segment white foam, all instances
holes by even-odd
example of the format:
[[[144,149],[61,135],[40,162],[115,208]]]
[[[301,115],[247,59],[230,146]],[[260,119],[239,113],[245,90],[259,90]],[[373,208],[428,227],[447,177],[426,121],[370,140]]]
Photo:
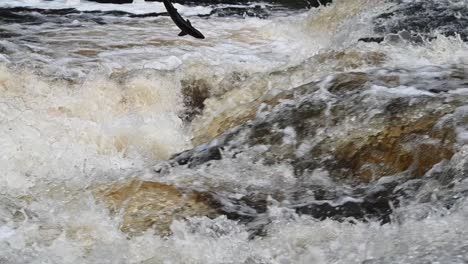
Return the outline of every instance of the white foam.
[[[178,113],[181,109],[179,87],[171,81],[171,77],[156,74],[150,77],[146,76],[129,78],[123,86],[104,78],[91,78],[81,86],[70,86],[65,83],[55,83],[39,78],[28,72],[16,73],[2,67],[0,71],[0,91],[2,98],[0,105],[0,112],[2,123],[0,130],[1,137],[0,162],[2,169],[0,180],[0,185],[10,189],[24,190],[42,181],[46,178],[72,181],[81,185],[100,175],[107,175],[111,177],[120,177],[130,170],[141,169],[145,162],[152,163],[190,146],[189,139],[185,134]]]
[[[377,85],[373,85],[369,90],[364,93],[367,94],[372,94],[378,96],[404,97],[407,96],[411,97],[412,96],[434,96],[434,94],[433,93],[417,89],[414,87],[401,86],[390,88],[382,86]]]
[[[464,204],[454,213],[443,217],[436,214],[421,220],[407,220],[399,224],[384,225],[374,222],[339,222],[330,220],[318,221],[305,216],[300,217],[288,210],[274,206],[269,208],[268,215],[274,220],[267,229],[268,235],[250,240],[245,228],[234,221],[230,221],[223,217],[212,220],[205,218],[192,218],[185,221],[176,221],[172,225],[173,236],[163,239],[150,233],[130,239],[115,230],[114,222],[105,217],[97,208],[82,209],[72,214],[70,210],[57,210],[54,215],[49,215],[51,221],[56,218],[55,223],[60,224],[65,221],[69,224],[60,232],[60,226],[39,227],[32,224],[15,230],[15,235],[11,236],[12,230],[0,229],[10,234],[2,238],[6,243],[0,248],[3,258],[13,254],[22,254],[22,260],[9,263],[40,263],[46,261],[66,263],[124,263],[128,262],[149,264],[156,263],[266,263],[328,263],[357,264],[366,261],[372,263],[406,263],[416,259],[431,262],[462,263],[464,240],[467,234],[466,222],[467,208]],[[40,249],[41,243],[29,248],[24,247],[27,242],[53,233],[54,228],[58,228],[58,237],[44,250]]]

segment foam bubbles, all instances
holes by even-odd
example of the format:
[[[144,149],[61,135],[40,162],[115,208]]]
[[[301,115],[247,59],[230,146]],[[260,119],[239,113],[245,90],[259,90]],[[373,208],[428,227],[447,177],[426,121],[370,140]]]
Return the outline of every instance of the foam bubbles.
[[[82,177],[86,175],[92,178],[99,174],[119,176],[122,170],[137,169],[147,162],[151,163],[160,159],[166,159],[171,154],[182,150],[190,146],[181,121],[178,116],[181,107],[178,83],[171,82],[171,77],[156,73],[151,76],[134,76],[120,83],[103,78],[92,78],[80,85],[75,85],[64,82],[55,82],[38,77],[27,71],[17,72],[1,68],[2,99],[0,106],[3,123],[0,130],[2,135],[1,161],[3,170],[2,184],[12,188],[22,189],[33,186],[36,181],[41,181],[45,178],[65,179],[83,181]]]

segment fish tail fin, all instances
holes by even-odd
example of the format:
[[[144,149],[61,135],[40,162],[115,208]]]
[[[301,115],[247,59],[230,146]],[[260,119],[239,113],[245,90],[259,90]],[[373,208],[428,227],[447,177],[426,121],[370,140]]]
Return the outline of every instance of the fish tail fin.
[[[187,33],[183,31],[182,31],[177,35],[179,36],[183,36],[187,35]]]

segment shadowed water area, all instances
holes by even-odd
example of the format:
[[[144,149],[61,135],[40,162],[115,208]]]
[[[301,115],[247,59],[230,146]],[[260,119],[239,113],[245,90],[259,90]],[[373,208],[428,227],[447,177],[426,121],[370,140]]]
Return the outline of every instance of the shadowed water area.
[[[240,263],[244,264],[327,263],[468,263],[468,199],[468,35],[467,0],[422,1],[338,0],[321,7],[315,2],[289,1],[248,2],[244,1],[174,1],[178,11],[206,36],[206,40],[176,36],[181,31],[171,20],[161,2],[154,1],[117,4],[80,0],[7,0],[0,3],[0,263],[143,263]]]

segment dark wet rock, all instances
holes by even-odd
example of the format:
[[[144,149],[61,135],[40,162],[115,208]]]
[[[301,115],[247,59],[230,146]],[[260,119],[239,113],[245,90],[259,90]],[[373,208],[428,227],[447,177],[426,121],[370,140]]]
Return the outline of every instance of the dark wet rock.
[[[176,155],[173,159],[177,164],[182,165],[188,165],[189,168],[194,167],[212,160],[220,160],[222,157],[220,151],[221,147],[216,145],[212,146],[198,149],[196,153],[189,151],[183,152]]]
[[[210,16],[214,15],[220,17],[233,16],[237,16],[244,17],[246,16],[251,17],[266,18],[268,17],[270,13],[275,8],[267,6],[262,7],[257,5],[258,6],[250,7],[244,7],[240,6],[236,7],[228,7],[216,8],[211,11]]]
[[[248,162],[238,156],[250,156],[249,163],[270,166],[285,164],[292,166],[297,185],[292,189],[263,190],[252,191],[239,198],[216,192],[223,189],[212,190],[213,207],[230,218],[248,222],[256,222],[265,212],[269,197],[302,214],[308,214],[320,219],[329,218],[344,220],[350,217],[358,219],[377,219],[384,223],[390,221],[393,208],[398,207],[402,199],[415,200],[424,185],[422,179],[433,173],[434,167],[453,159],[458,150],[457,130],[465,121],[462,109],[468,98],[463,94],[451,93],[464,86],[467,80],[466,67],[458,65],[446,68],[430,67],[413,70],[403,70],[381,69],[370,72],[354,72],[335,74],[325,79],[272,95],[265,95],[258,100],[245,105],[247,115],[240,116],[233,113],[236,118],[231,121],[228,115],[222,117],[226,122],[243,123],[208,142],[176,155],[167,163],[169,167],[157,171],[163,175],[171,172],[172,168],[181,166],[203,171],[224,159],[234,162]],[[311,178],[317,170],[323,171],[327,176],[343,187],[337,189],[309,183]]]
[[[327,202],[313,203],[304,206],[300,206],[295,208],[298,213],[312,216],[315,218],[322,220],[329,218],[337,220],[343,220],[346,218],[352,218],[361,220],[364,219],[372,219],[376,218],[383,223],[387,223],[390,222],[390,215],[392,212],[391,203],[388,198],[389,197],[381,196],[376,200],[350,201],[346,201],[339,205]]]
[[[28,25],[39,25],[44,23],[67,24],[71,24],[76,20],[94,22],[100,24],[105,24],[100,16],[94,16],[94,14],[107,15],[124,15],[128,17],[129,13],[117,11],[90,11],[82,12],[72,8],[56,9],[47,9],[23,7],[13,7],[11,8],[0,8],[0,22],[5,23],[14,23]]]
[[[386,34],[397,34],[403,31],[409,32],[412,37],[417,37],[418,33],[421,37],[433,38],[432,33],[437,31],[446,36],[453,36],[458,33],[464,41],[468,41],[468,17],[463,14],[468,14],[468,7],[464,1],[451,1],[447,0],[439,1],[432,0],[428,1],[424,0],[417,0],[419,1],[400,2],[388,12],[381,14],[375,18],[376,25],[375,32]]]
[[[0,22],[5,23],[17,23],[38,24],[43,23],[43,19],[35,15],[29,13],[29,10],[28,10],[24,8],[0,8]]]
[[[240,5],[236,6],[213,6],[213,10],[209,14],[205,15],[198,15],[201,17],[208,17],[212,16],[225,17],[255,17],[264,19],[267,18],[274,12],[287,10],[287,8],[282,6],[274,5]]]
[[[384,37],[363,37],[365,38],[361,38],[357,41],[368,42],[382,43],[380,42],[384,41]]]
[[[396,34],[387,34],[384,39],[386,42],[393,43],[405,42],[418,43],[422,43],[424,39],[423,38],[420,33],[413,33],[413,34],[405,30],[401,31]]]
[[[212,208],[216,208],[217,212],[223,215],[226,215],[229,219],[239,221],[243,223],[249,223],[256,220],[260,216],[267,211],[268,202],[266,195],[262,194],[254,194],[237,199],[227,197],[221,194],[211,193],[210,197],[209,202]],[[251,230],[255,229],[259,229],[256,227],[252,226]]]
[[[158,12],[152,12],[154,13],[137,14],[129,14],[129,17],[136,18],[155,17],[162,16],[168,16],[170,15],[166,12],[156,13]]]
[[[397,178],[383,182],[378,182],[367,185],[356,186],[346,191],[342,188],[332,190],[322,186],[309,187],[313,194],[312,197],[303,194],[307,192],[298,193],[301,188],[304,192],[303,186],[297,190],[296,195],[272,198],[279,202],[282,207],[292,210],[301,215],[308,215],[321,220],[330,218],[339,221],[352,221],[356,220],[365,221],[373,220],[384,224],[392,221],[392,215],[394,208],[398,208],[402,199],[400,186],[405,182],[403,178]],[[271,221],[268,210],[271,205],[271,196],[261,192],[257,192],[238,198],[234,198],[221,193],[211,192],[208,199],[210,206],[215,209],[219,214],[226,215],[229,219],[238,221],[245,224],[252,236],[261,236],[266,235],[266,228]],[[417,188],[410,193],[413,194],[418,190]],[[283,200],[288,202],[281,202]]]
[[[322,165],[336,177],[357,178],[367,181],[375,180],[383,176],[404,172],[414,176],[421,176],[435,164],[444,159],[449,159],[453,154],[454,134],[453,127],[435,128],[436,123],[444,116],[453,112],[455,108],[464,102],[457,100],[448,101],[443,97],[436,97],[424,92],[415,97],[401,96],[390,96],[382,99],[381,104],[374,104],[370,90],[376,85],[396,86],[414,83],[414,80],[402,80],[399,76],[359,73],[336,74],[326,87],[328,99],[323,99],[324,92],[315,82],[277,95],[274,99],[261,102],[266,110],[265,117],[254,119],[259,110],[254,108],[246,119],[252,118],[252,121],[218,138],[212,142],[177,156],[172,160],[177,162],[191,160],[196,162],[189,166],[197,166],[201,160],[208,161],[213,149],[242,149],[248,146],[267,145],[269,150],[259,154],[265,163],[290,162],[295,168],[298,175]],[[298,154],[308,144],[313,145],[306,152]],[[343,122],[349,123],[348,129],[342,130]],[[390,94],[398,88],[386,88]],[[428,157],[425,153],[434,153]],[[286,142],[289,135],[291,142]],[[421,86],[421,90],[429,88]],[[451,89],[445,85],[443,89]],[[257,102],[254,107],[261,104]]]

